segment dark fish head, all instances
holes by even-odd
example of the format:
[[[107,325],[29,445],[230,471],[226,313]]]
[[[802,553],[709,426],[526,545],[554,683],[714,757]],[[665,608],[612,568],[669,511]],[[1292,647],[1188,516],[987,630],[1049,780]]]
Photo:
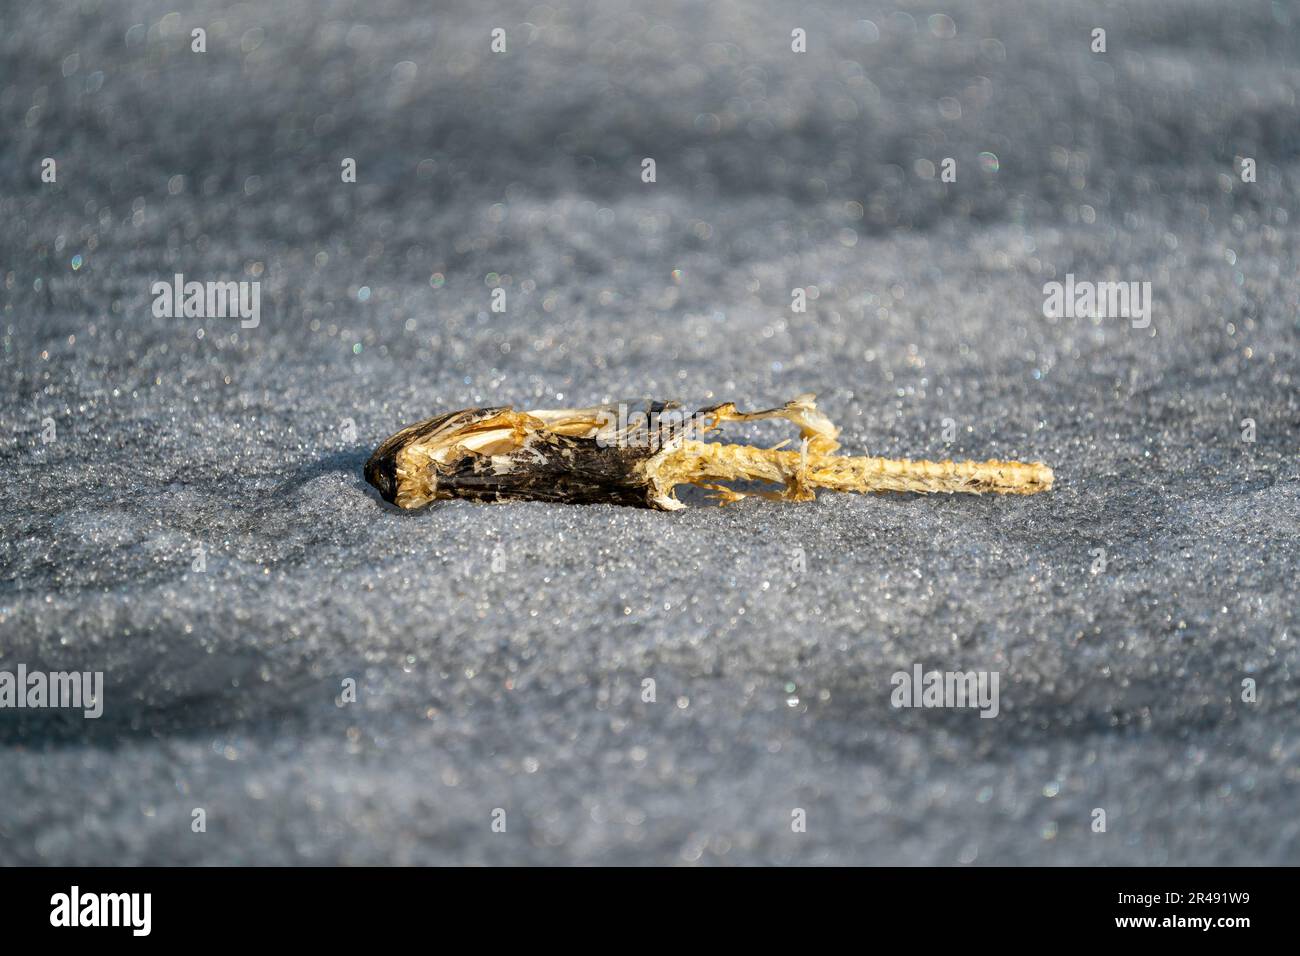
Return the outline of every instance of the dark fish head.
[[[436,440],[440,433],[448,434],[506,410],[508,407],[466,409],[447,413],[426,419],[405,428],[386,439],[375,451],[365,465],[363,473],[366,481],[376,489],[384,500],[390,503],[396,503],[397,489],[397,458],[400,451],[412,442]]]

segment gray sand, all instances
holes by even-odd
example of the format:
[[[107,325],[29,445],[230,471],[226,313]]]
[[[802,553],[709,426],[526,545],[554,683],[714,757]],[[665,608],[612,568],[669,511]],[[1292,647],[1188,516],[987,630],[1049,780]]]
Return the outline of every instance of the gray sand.
[[[1296,590],[1300,509],[1296,200],[1300,184],[1300,16],[1284,2],[1001,3],[887,4],[520,3],[296,2],[88,2],[8,5],[0,15],[0,296],[4,341],[0,442],[0,668],[103,671],[104,715],[89,721],[67,710],[0,710],[0,864],[482,863],[1248,864],[1298,862]],[[814,390],[853,454],[1043,460],[1057,469],[1056,491],[1022,499],[825,496],[807,506],[752,500],[670,514],[610,507],[442,504],[411,514],[384,505],[360,478],[368,451],[399,426],[439,411],[493,403],[545,408],[647,396],[765,406]],[[153,317],[150,284],[173,275],[261,281],[261,321]],[[1000,713],[891,707],[891,674],[924,668],[999,672]],[[1152,282],[1152,321],[1043,317],[1043,284],[1065,277]],[[208,53],[189,52],[190,27],[208,28]],[[1088,50],[1094,25],[1109,29],[1105,55]],[[1239,156],[1257,159],[1258,182],[1241,182]],[[340,183],[342,158],[357,158],[359,183]],[[956,157],[958,182],[942,183],[933,168]],[[792,28],[808,30],[809,52],[790,53]],[[491,286],[507,290],[507,313],[489,311]],[[494,26],[507,29],[508,53],[488,51]],[[44,156],[57,157],[57,183],[38,180]],[[792,288],[809,289],[808,312],[791,312]],[[640,182],[642,157],[657,159],[657,183]]]

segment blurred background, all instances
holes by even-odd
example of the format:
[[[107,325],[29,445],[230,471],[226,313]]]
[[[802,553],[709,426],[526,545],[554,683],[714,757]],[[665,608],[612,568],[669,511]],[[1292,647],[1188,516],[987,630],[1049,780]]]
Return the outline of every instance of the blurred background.
[[[1234,864],[1295,862],[1300,833],[1296,762],[1297,390],[1300,40],[1295,6],[1280,2],[659,3],[155,2],[151,0],[0,5],[0,328],[3,332],[0,666],[105,671],[105,716],[92,722],[62,711],[0,712],[0,863],[555,863]],[[1027,500],[823,497],[807,507],[757,501],[668,515],[604,507],[442,505],[408,516],[385,507],[360,479],[361,464],[382,437],[425,415],[475,405],[565,406],[644,396],[768,406],[814,390],[851,454],[1046,460],[1058,489]],[[1001,672],[1001,715],[892,709],[890,674],[914,666]],[[1066,276],[1152,283],[1152,325],[1043,316],[1044,284]],[[261,282],[261,321],[154,318],[152,282],[185,278]]]

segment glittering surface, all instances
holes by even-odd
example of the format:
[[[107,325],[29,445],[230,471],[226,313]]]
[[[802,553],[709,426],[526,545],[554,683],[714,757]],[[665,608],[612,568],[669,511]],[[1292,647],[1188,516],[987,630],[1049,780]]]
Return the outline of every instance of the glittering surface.
[[[418,4],[406,1],[251,3],[11,4],[0,16],[0,304],[3,326],[0,666],[105,671],[105,716],[95,722],[57,711],[0,711],[0,863],[1287,863],[1300,847],[1296,672],[1300,401],[1297,397],[1297,20],[1287,4],[1183,2],[894,5],[668,4]],[[606,507],[443,505],[399,515],[364,486],[360,466],[380,438],[432,412],[502,402],[555,408],[645,395],[769,405],[814,390],[853,454],[1041,459],[1056,467],[1057,490],[1028,499],[833,496],[800,506],[757,501],[664,514]],[[1153,323],[1043,317],[1043,283],[1066,274],[1153,283]],[[172,276],[261,281],[262,323],[152,317],[150,283]],[[889,675],[913,667],[1000,672],[1001,714],[892,708]],[[1240,182],[1240,156],[1258,159],[1258,183]],[[1107,54],[1087,50],[1093,26],[1108,28]],[[208,28],[208,53],[189,52],[194,25]],[[38,181],[44,156],[57,157],[57,184]],[[808,30],[809,53],[790,53],[792,28]],[[494,26],[507,29],[508,53],[489,53]],[[340,183],[342,158],[358,160],[358,183]],[[490,312],[491,289],[506,290],[507,313]],[[807,810],[807,833],[791,832],[791,809]],[[794,287],[807,289],[808,312],[790,311]],[[946,156],[958,159],[957,183],[940,181]],[[656,158],[657,183],[640,182],[645,156]],[[1107,833],[1089,831],[1096,807],[1107,809]]]

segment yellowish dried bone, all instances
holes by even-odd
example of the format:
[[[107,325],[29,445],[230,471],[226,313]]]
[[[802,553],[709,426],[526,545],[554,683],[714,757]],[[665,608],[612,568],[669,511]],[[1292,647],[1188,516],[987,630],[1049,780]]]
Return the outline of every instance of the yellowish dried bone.
[[[665,494],[676,484],[688,483],[718,491],[724,503],[741,499],[746,495],[716,483],[730,481],[763,481],[784,485],[782,497],[793,500],[812,500],[817,488],[845,492],[980,493],[1031,494],[1051,489],[1054,479],[1053,470],[1044,464],[994,460],[982,461],[924,461],[811,454],[807,451],[787,451],[749,446],[685,440],[681,445],[648,460],[644,466],[653,484]]]
[[[815,405],[815,395],[805,393],[780,409],[740,414],[731,402],[714,410],[714,428],[726,421],[750,421],[781,417],[797,423],[801,430],[802,444],[799,451],[782,451],[780,445],[770,448],[705,442],[688,438],[647,460],[643,466],[662,506],[680,505],[671,491],[675,485],[689,483],[714,491],[724,505],[748,496],[720,483],[731,481],[760,481],[783,485],[782,493],[762,493],[762,497],[801,501],[815,500],[815,488],[849,492],[975,493],[1032,494],[1052,488],[1054,471],[1044,464],[994,460],[956,462],[837,456],[839,430]]]

